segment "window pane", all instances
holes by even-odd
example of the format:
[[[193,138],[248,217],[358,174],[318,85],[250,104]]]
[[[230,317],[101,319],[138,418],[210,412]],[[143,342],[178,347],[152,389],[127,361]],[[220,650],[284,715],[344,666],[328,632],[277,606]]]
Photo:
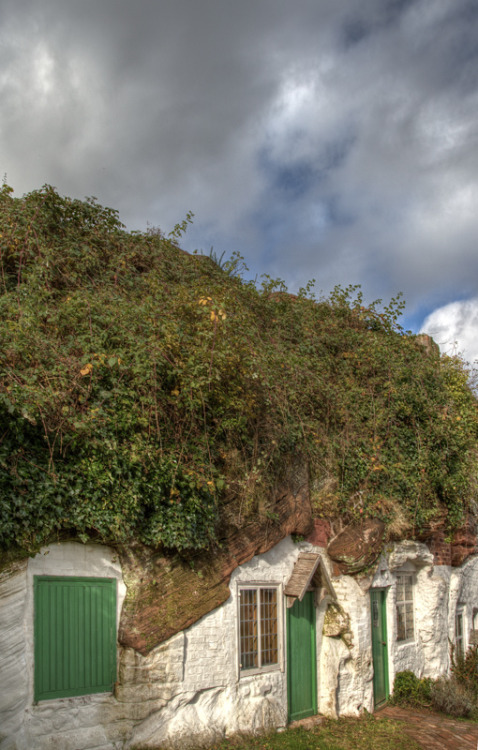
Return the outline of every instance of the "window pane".
[[[406,638],[405,621],[403,605],[397,605],[397,641],[405,640]]]
[[[278,663],[278,644],[277,621],[277,593],[276,589],[261,589],[261,666],[266,666]]]
[[[397,602],[400,602],[404,600],[404,596],[403,577],[398,575],[397,579],[396,596]]]
[[[463,617],[462,613],[460,613],[456,615],[456,636],[458,637],[462,636],[463,632]]]
[[[396,599],[397,631],[397,641],[410,640],[414,638],[414,616],[413,593],[413,585],[414,579],[412,575],[401,574],[397,576]]]
[[[247,670],[271,667],[279,664],[279,591],[277,587],[257,586],[239,590],[239,626],[240,666],[241,670]]]
[[[257,627],[257,592],[253,589],[241,590],[240,605],[240,648],[241,656],[240,661],[242,669],[250,669],[258,666],[258,650]]]

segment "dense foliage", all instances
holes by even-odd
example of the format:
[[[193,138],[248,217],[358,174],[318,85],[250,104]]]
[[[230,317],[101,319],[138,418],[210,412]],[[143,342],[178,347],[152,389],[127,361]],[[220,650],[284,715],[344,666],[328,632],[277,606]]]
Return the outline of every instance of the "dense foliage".
[[[427,677],[423,678],[418,678],[411,670],[404,670],[396,673],[393,686],[393,693],[389,700],[391,704],[399,705],[422,706],[431,706],[432,679]]]
[[[287,293],[283,284],[265,277],[261,287],[241,279],[238,256],[225,263],[181,252],[176,243],[187,221],[166,238],[158,231],[126,232],[115,211],[98,205],[94,198],[81,201],[64,198],[48,185],[17,200],[6,184],[0,192],[0,546],[31,549],[55,535],[72,534],[112,541],[136,539],[178,549],[207,547],[215,538],[218,521],[225,513],[238,524],[251,513],[267,514],[272,489],[297,460],[308,464],[316,513],[382,517],[396,533],[420,527],[445,512],[449,526],[458,525],[475,497],[477,409],[461,362],[424,349],[416,337],[404,334],[397,321],[402,307],[399,298],[383,309],[376,303],[366,308],[357,289],[335,289],[328,300],[314,301],[306,288],[296,296]]]
[[[451,673],[455,680],[469,691],[473,696],[476,704],[478,702],[478,645],[470,645],[466,651],[459,650],[452,644],[451,651]]]
[[[471,645],[466,652],[457,651],[455,646],[451,643],[451,663],[450,674],[434,679],[427,677],[419,678],[412,672],[408,670],[396,673],[393,688],[393,693],[389,700],[390,704],[418,707],[430,707],[437,711],[460,717],[470,717],[476,721],[478,717],[478,646]]]

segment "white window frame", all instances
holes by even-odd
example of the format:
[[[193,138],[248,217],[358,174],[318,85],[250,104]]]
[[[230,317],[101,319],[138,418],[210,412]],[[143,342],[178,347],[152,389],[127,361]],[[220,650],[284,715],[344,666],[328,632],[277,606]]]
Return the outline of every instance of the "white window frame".
[[[284,631],[283,618],[283,595],[282,584],[275,582],[264,582],[256,583],[240,582],[237,586],[237,653],[238,677],[243,678],[252,675],[284,670],[283,657],[283,635]],[[272,664],[267,664],[263,666],[261,662],[261,617],[258,618],[257,640],[258,648],[258,666],[243,668],[241,661],[242,656],[241,649],[241,598],[244,591],[249,590],[255,590],[260,602],[260,590],[271,589],[275,590],[277,599],[277,661]]]
[[[395,602],[396,643],[401,645],[415,642],[415,634],[416,622],[414,600],[414,592],[416,581],[414,568],[408,566],[396,571]],[[399,609],[403,609],[406,615],[407,605],[412,607],[412,621],[411,634],[406,627],[406,616],[405,619],[405,638],[399,638],[399,629],[398,625]],[[405,599],[405,584],[408,577],[411,588],[411,596]],[[400,586],[403,586],[403,599],[398,600],[398,591]]]

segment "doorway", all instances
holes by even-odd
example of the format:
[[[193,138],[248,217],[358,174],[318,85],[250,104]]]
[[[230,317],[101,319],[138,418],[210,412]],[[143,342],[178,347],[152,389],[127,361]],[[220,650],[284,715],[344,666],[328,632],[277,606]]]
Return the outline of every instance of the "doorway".
[[[386,615],[386,589],[374,589],[370,591],[371,611],[372,647],[373,668],[374,672],[373,677],[374,705],[376,709],[388,699],[389,693],[388,658],[387,632]]]
[[[292,607],[287,610],[287,670],[288,704],[289,721],[293,721],[317,714],[317,676],[316,653],[316,615],[313,591],[307,591],[302,600],[296,599]]]

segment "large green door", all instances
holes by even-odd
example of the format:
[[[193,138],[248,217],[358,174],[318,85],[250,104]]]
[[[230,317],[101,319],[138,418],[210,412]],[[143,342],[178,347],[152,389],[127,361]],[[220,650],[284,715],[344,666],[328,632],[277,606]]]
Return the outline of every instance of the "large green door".
[[[380,589],[370,590],[371,608],[372,650],[374,674],[373,679],[374,701],[375,708],[386,701],[389,695],[388,674],[387,631],[386,622],[386,590]]]
[[[315,609],[313,592],[307,592],[302,601],[296,600],[292,608],[287,610],[287,676],[289,720],[293,721],[317,714],[317,682]]]
[[[112,579],[51,576],[34,576],[34,688],[35,700],[74,696],[111,691],[116,678],[116,580]]]

